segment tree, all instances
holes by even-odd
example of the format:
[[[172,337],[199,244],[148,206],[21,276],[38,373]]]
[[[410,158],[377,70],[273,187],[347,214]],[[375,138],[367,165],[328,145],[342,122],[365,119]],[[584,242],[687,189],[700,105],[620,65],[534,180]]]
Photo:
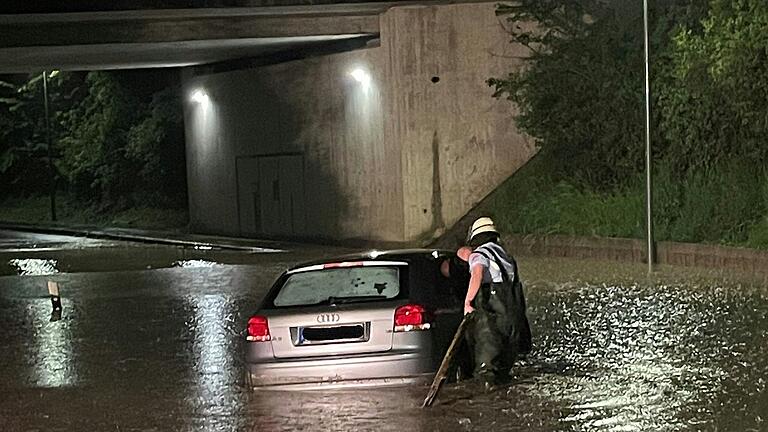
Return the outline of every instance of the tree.
[[[15,196],[45,193],[51,180],[47,162],[48,153],[46,136],[42,78],[41,74],[34,74],[23,80],[0,81],[0,180],[0,196]],[[53,72],[49,79],[49,94],[52,142],[55,150],[56,144],[64,132],[59,123],[64,111],[77,98],[82,83],[80,75]]]
[[[55,165],[62,180],[60,186],[85,206],[100,210],[117,210],[136,205],[171,207],[184,207],[186,200],[186,185],[183,126],[178,87],[163,88],[162,75],[159,80],[156,73],[91,72],[86,74],[74,73],[57,73],[52,75],[49,84],[53,139],[56,150]],[[3,181],[0,187],[0,196],[19,195],[43,195],[49,186],[41,75],[36,74],[16,82],[0,82],[0,177]]]
[[[518,105],[520,114],[516,118],[518,127],[536,140],[542,154],[553,166],[553,171],[594,189],[608,189],[624,183],[643,169],[644,143],[644,116],[642,10],[637,2],[624,1],[572,0],[523,0],[515,4],[498,6],[497,13],[510,23],[512,40],[529,48],[529,55],[523,68],[503,78],[492,78],[487,82],[495,88],[495,96],[507,98]],[[676,0],[659,5],[654,9],[651,33],[652,52],[663,58],[670,43],[670,35],[675,34],[679,25],[697,21],[705,9],[703,0]],[[654,86],[664,82],[665,70],[654,63]],[[661,149],[664,145],[656,136],[653,141]]]
[[[71,192],[83,200],[93,200],[102,207],[122,207],[127,206],[135,174],[140,168],[124,155],[128,131],[137,120],[142,109],[138,100],[125,90],[113,74],[102,72],[90,72],[85,79],[87,93],[71,110],[64,115],[62,125],[68,133],[61,139],[62,155],[59,166],[69,182]]]
[[[702,31],[683,27],[672,41],[668,82],[660,88],[659,105],[661,109],[660,125],[667,143],[666,158],[679,170],[708,168],[736,159],[762,165],[768,156],[768,148],[764,144],[768,130],[768,55],[765,50],[768,45],[768,4],[760,0],[711,0],[709,15],[702,21]]]
[[[146,112],[140,120],[129,130],[127,138],[126,156],[136,161],[140,167],[138,175],[145,200],[152,204],[161,206],[182,207],[186,205],[186,168],[184,154],[183,116],[180,107],[179,88],[169,87],[154,94]]]

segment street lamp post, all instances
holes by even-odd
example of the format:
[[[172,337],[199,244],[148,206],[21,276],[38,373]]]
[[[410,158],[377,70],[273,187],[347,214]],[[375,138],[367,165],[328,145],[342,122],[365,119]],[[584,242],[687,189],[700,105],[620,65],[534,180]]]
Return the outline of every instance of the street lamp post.
[[[55,173],[53,163],[53,153],[51,139],[49,112],[48,79],[47,71],[43,71],[42,75],[44,99],[45,125],[46,132],[47,152],[49,179],[50,209],[52,222],[57,220],[56,213],[55,197],[56,191]]]
[[[645,134],[646,156],[645,160],[646,178],[646,226],[647,254],[648,270],[649,274],[653,272],[654,260],[653,226],[652,221],[652,197],[651,174],[651,150],[650,125],[651,121],[650,114],[650,70],[649,47],[648,16],[648,0],[643,0],[644,16],[644,49],[645,71]]]

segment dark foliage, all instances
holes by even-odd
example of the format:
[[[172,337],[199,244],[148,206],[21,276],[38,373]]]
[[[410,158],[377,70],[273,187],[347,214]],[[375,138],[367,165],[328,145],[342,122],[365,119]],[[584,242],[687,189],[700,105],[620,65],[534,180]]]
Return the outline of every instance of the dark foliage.
[[[623,1],[606,2],[594,0],[524,0],[516,4],[499,6],[497,13],[509,22],[513,41],[527,46],[530,51],[525,68],[502,78],[492,78],[487,82],[495,88],[495,96],[508,98],[519,106],[518,127],[536,139],[542,153],[556,166],[554,170],[591,188],[606,190],[622,183],[643,168],[644,142],[644,107],[643,28],[642,3]],[[678,1],[660,3],[654,8],[651,32],[651,49],[655,56],[653,66],[654,86],[662,85],[667,74],[665,66],[659,69],[659,61],[669,57],[671,37],[681,26],[696,25],[705,9],[703,0]]]
[[[117,210],[137,206],[184,207],[186,198],[183,125],[178,89],[174,87],[153,90],[153,78],[127,73],[92,72],[87,74],[57,73],[49,81],[50,114],[54,160],[59,187],[85,204],[99,210]],[[41,78],[36,74],[22,83],[2,83],[3,98],[0,125],[4,126],[0,138],[0,178],[3,186],[0,190],[0,197],[36,195],[47,191],[48,183],[47,151]]]

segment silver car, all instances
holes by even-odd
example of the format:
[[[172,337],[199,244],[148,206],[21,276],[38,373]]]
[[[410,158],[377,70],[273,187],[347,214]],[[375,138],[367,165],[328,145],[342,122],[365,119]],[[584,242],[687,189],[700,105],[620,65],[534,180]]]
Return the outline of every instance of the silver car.
[[[436,369],[461,319],[466,277],[457,270],[452,278],[446,276],[447,262],[459,262],[451,252],[436,250],[400,250],[351,255],[328,261],[308,263],[288,270],[280,275],[257,311],[248,321],[245,354],[245,382],[248,387],[270,387],[303,389],[356,386],[399,385],[430,380]]]

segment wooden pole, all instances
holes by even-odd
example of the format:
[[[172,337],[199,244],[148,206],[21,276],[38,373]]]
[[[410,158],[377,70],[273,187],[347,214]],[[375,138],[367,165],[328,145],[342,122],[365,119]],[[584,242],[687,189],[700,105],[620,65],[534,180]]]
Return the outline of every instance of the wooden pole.
[[[470,318],[470,314],[464,316],[454,336],[435,376],[429,391],[422,405],[422,408],[431,406],[440,388],[442,383],[446,378],[450,365],[460,345],[461,339],[462,339],[468,322]]]

